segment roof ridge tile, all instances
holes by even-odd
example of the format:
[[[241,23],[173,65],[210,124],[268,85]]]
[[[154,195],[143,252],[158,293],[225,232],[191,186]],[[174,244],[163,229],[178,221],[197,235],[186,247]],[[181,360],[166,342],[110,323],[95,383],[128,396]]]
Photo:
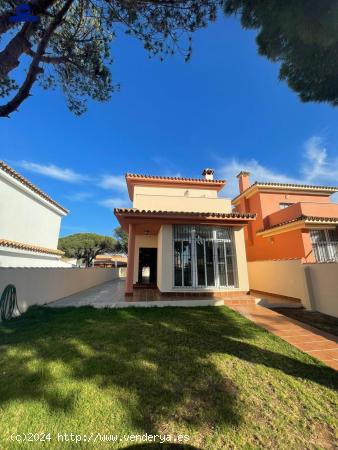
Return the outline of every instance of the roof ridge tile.
[[[26,243],[4,239],[0,239],[0,245],[1,247],[5,247],[16,248],[24,250],[33,251],[39,253],[53,254],[62,256],[64,253],[63,251],[56,249],[51,249],[44,247]]]

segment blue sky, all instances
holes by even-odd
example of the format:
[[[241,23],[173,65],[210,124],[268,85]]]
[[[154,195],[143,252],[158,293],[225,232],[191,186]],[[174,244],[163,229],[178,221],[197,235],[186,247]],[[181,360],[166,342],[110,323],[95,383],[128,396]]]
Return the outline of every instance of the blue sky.
[[[302,104],[290,89],[278,80],[278,67],[257,55],[254,32],[243,31],[236,19],[221,19],[209,27],[194,34],[192,61],[185,63],[178,55],[162,63],[156,59],[150,59],[138,41],[124,35],[113,43],[114,64],[112,70],[114,82],[121,83],[121,89],[106,105],[90,102],[88,112],[79,119],[67,110],[61,91],[43,91],[38,87],[33,88],[33,95],[11,119],[1,119],[0,124],[1,145],[0,157],[70,210],[69,216],[63,220],[62,235],[88,231],[110,235],[117,224],[112,211],[114,206],[130,206],[123,177],[125,172],[194,177],[199,177],[204,167],[215,167],[217,178],[226,178],[229,182],[222,195],[231,196],[236,194],[236,175],[240,169],[252,171],[252,180],[338,184],[338,160],[337,156],[338,132],[338,110],[324,104]]]

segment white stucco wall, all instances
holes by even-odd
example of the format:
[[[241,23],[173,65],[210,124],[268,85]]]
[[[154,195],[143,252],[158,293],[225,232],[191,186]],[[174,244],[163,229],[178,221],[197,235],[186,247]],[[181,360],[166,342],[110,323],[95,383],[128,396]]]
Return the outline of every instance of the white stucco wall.
[[[0,239],[4,239],[36,245],[56,250],[57,246],[61,221],[61,217],[66,214],[30,190],[12,177],[0,170]]]
[[[65,268],[0,268],[0,296],[7,284],[13,284],[16,288],[17,292],[18,304],[20,311],[24,312],[29,306],[46,304],[56,300],[76,293],[105,282],[118,278],[120,274],[120,269],[110,268],[73,268],[69,269]]]
[[[200,189],[170,188],[149,187],[141,186],[135,186],[134,193],[133,207],[139,209],[145,209],[173,211],[202,212],[206,212],[231,213],[231,203],[230,199],[222,198],[218,198],[216,190]]]
[[[61,261],[61,256],[54,255],[48,255],[40,253],[34,252],[30,252],[22,250],[17,249],[0,247],[0,267],[66,267],[70,268],[73,266],[71,264]]]

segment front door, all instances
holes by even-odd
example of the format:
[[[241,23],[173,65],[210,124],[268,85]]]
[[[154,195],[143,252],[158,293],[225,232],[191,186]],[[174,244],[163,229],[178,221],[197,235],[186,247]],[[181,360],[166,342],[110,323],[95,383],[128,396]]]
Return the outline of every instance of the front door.
[[[139,266],[138,279],[138,283],[143,284],[156,284],[157,280],[157,248],[139,248]]]

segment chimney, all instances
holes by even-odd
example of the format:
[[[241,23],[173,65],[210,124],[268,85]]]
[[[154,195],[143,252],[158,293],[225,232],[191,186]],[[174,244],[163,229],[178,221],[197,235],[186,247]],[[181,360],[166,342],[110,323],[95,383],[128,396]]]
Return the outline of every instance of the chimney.
[[[250,185],[250,178],[249,180],[250,173],[245,171],[241,171],[237,176],[239,185],[239,190],[241,194],[244,190],[246,190]]]
[[[204,175],[205,180],[210,181],[212,181],[214,178],[214,170],[209,168],[207,168],[203,170],[202,175],[203,177]]]

